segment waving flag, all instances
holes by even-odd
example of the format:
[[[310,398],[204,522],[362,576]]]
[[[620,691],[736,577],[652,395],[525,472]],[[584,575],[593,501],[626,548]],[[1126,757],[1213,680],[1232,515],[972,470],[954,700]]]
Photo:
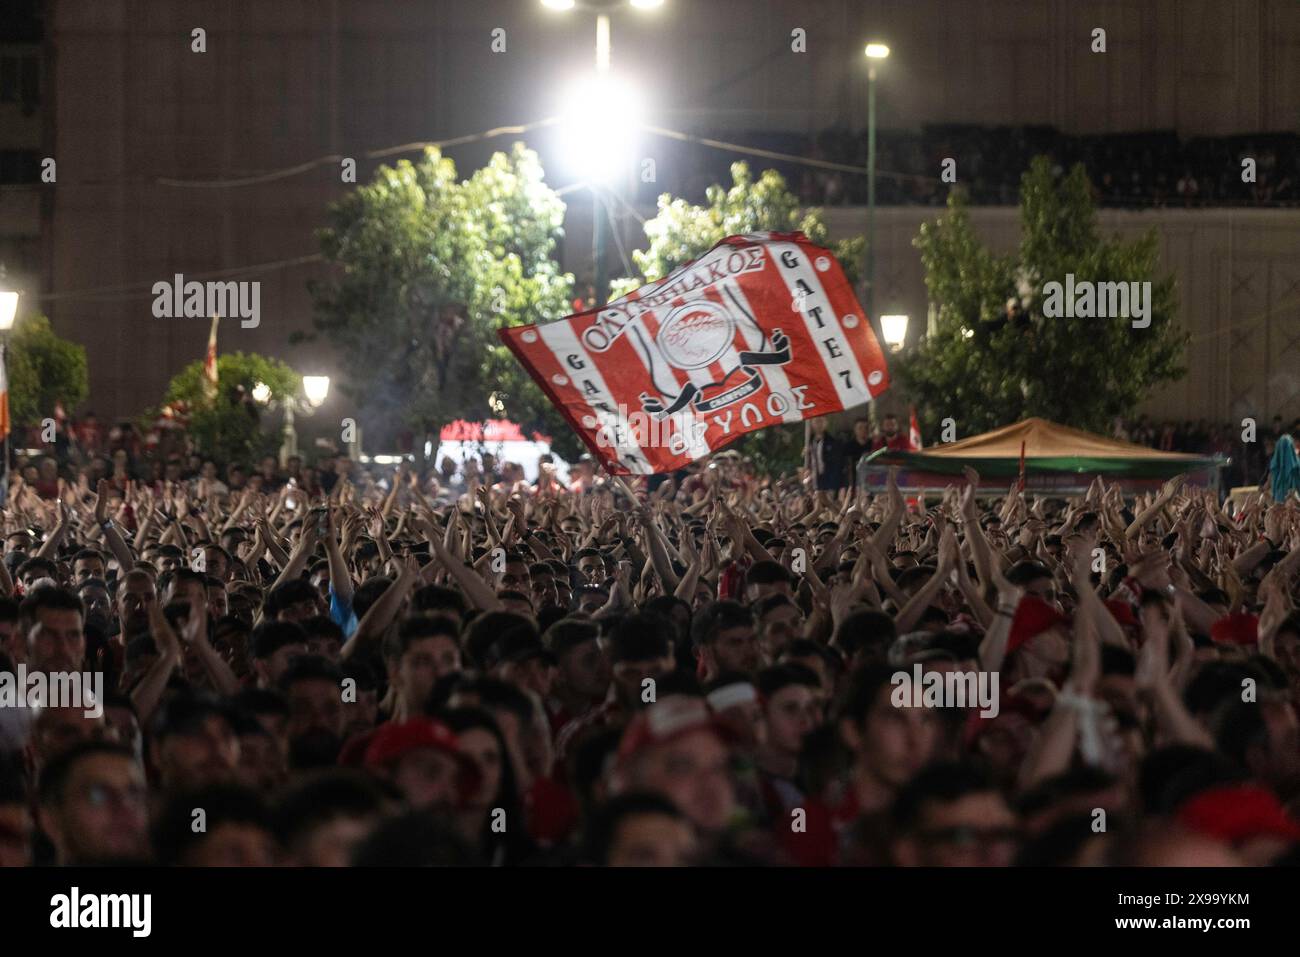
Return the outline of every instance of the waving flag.
[[[9,388],[7,378],[6,362],[0,359],[0,440],[7,440],[11,430],[9,406]],[[8,454],[7,447],[4,454]],[[4,497],[0,493],[0,498]]]
[[[207,397],[210,401],[215,400],[218,392],[217,335],[219,316],[213,315],[203,370],[205,383],[204,390]]]
[[[702,257],[610,304],[550,323],[502,329],[499,335],[600,461],[614,474],[645,474],[672,471],[763,427],[827,415],[860,405],[887,389],[889,381],[884,357],[864,313],[834,256],[799,233],[763,233],[726,238]]]
[[[909,436],[910,451],[918,451],[922,449],[922,439],[915,409],[914,407],[910,409]]]

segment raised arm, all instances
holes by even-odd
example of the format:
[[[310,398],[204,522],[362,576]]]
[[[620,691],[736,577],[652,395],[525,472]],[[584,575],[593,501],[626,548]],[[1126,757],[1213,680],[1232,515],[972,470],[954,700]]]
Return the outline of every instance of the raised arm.
[[[1145,526],[1164,510],[1185,480],[1185,475],[1179,475],[1170,479],[1163,485],[1155,499],[1150,505],[1137,515],[1126,531],[1126,537],[1130,539],[1137,538]]]
[[[431,534],[430,544],[436,558],[462,589],[472,604],[486,611],[502,610],[504,606],[490,586],[474,571],[462,561],[451,554],[435,534]]]
[[[342,605],[351,606],[354,592],[353,581],[338,540],[337,515],[330,509],[327,533],[325,543],[330,576],[330,587]]]
[[[65,503],[60,499],[58,503],[59,520],[54,530],[47,536],[46,540],[38,551],[35,557],[53,560],[63,540],[66,536],[70,527],[70,513]]]
[[[158,651],[158,658],[130,694],[138,719],[142,726],[147,726],[160,701],[172,674],[181,662],[181,649],[179,639],[164,615],[155,597],[148,601],[147,611],[150,625],[150,632]]]
[[[110,520],[108,514],[108,499],[111,486],[107,479],[101,479],[98,484],[94,508],[94,521],[101,530],[105,541],[118,563],[123,575],[133,567],[135,560],[134,554],[121,535],[115,523]]]
[[[383,635],[396,618],[404,600],[422,579],[420,567],[417,560],[409,554],[404,560],[401,572],[361,618],[356,629],[340,651],[340,659],[345,661],[365,645]]]
[[[307,512],[297,541],[287,563],[271,587],[272,589],[300,577],[318,541],[317,513]]]
[[[945,581],[951,574],[959,557],[955,534],[950,526],[945,526],[941,534],[937,567],[931,578],[920,587],[899,612],[896,618],[896,629],[899,634],[904,634],[910,631],[930,605]]]

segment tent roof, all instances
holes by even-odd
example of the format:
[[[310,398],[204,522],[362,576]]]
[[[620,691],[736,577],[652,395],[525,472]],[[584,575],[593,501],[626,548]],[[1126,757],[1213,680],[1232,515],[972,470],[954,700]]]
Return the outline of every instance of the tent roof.
[[[1069,457],[1137,459],[1189,464],[1204,460],[1203,456],[1159,451],[1135,444],[1107,438],[1032,416],[1017,423],[949,444],[923,449],[920,454],[943,458],[1020,458],[1022,441],[1026,458],[1058,458]]]
[[[915,452],[894,452],[884,448],[872,454],[867,460],[876,465],[896,465],[928,473],[955,475],[968,465],[976,468],[983,476],[1001,477],[1018,474],[1022,441],[1025,448],[1026,470],[1029,474],[1105,474],[1138,478],[1162,478],[1224,464],[1219,458],[1159,451],[1070,428],[1039,418],[1029,418],[1020,422],[950,444],[934,446]]]

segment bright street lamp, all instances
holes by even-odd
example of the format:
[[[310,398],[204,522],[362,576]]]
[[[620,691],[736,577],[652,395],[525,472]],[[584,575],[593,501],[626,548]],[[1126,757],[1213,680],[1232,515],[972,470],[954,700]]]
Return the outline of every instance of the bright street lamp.
[[[909,316],[904,314],[880,315],[882,334],[886,344],[893,353],[901,350],[905,342],[909,320]]]
[[[873,41],[867,43],[863,50],[868,62],[868,203],[867,240],[865,256],[865,303],[867,317],[874,317],[875,257],[875,197],[876,175],[876,100],[875,91],[877,63],[888,57],[890,52],[889,47],[882,43]],[[869,414],[874,427],[875,421],[875,402],[870,405]],[[888,343],[888,335],[881,327]],[[904,317],[904,333],[907,319]]]
[[[567,164],[586,180],[606,185],[629,168],[633,160],[639,131],[645,119],[643,101],[637,89],[623,79],[606,72],[596,72],[580,79],[567,90],[563,103],[561,136],[567,155]]]
[[[304,391],[308,400],[314,408],[318,408],[323,404],[327,397],[330,385],[330,378],[326,376],[304,376],[302,380]]]
[[[7,332],[11,330],[15,320],[19,298],[19,293],[15,291],[0,291],[0,332]]]
[[[866,260],[866,310],[869,317],[874,311],[874,297],[875,233],[874,229],[876,170],[876,117],[875,90],[877,62],[889,56],[889,46],[878,42],[869,42],[865,47],[865,54],[868,59],[868,217]]]
[[[303,393],[306,401],[294,394],[278,399],[273,397],[271,388],[263,382],[257,382],[251,391],[252,399],[269,409],[282,408],[284,413],[283,439],[280,451],[280,461],[282,466],[287,464],[288,459],[298,454],[297,436],[295,416],[298,412],[311,416],[324,402],[329,392],[330,380],[329,376],[302,376]]]
[[[606,262],[607,234],[610,228],[609,212],[599,190],[621,169],[627,169],[632,161],[636,132],[643,122],[639,98],[633,90],[610,77],[611,32],[610,13],[618,4],[615,0],[583,0],[582,9],[597,12],[595,53],[596,75],[565,101],[566,129],[561,131],[564,142],[578,160],[575,166],[584,172],[593,199],[593,251],[596,305],[605,305],[609,282]],[[556,11],[568,11],[579,5],[573,0],[541,0],[543,6]],[[632,8],[643,11],[663,6],[663,0],[629,0]]]

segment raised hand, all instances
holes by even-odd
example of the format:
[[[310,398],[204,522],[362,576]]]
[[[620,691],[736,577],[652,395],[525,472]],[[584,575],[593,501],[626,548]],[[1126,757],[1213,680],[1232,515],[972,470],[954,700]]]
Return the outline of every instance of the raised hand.
[[[102,525],[107,519],[109,497],[111,485],[106,479],[100,479],[97,485],[94,507],[94,519],[96,523]]]
[[[1173,499],[1186,480],[1186,474],[1182,474],[1174,476],[1163,484],[1157,497],[1157,501],[1163,503],[1167,503]]]
[[[954,570],[957,563],[960,559],[959,549],[955,533],[951,527],[945,523],[940,535],[938,555],[938,569],[941,574],[947,574]]]
[[[148,599],[146,607],[150,628],[150,633],[160,653],[165,656],[177,661],[181,656],[181,645],[175,631],[166,618],[156,597]]]

